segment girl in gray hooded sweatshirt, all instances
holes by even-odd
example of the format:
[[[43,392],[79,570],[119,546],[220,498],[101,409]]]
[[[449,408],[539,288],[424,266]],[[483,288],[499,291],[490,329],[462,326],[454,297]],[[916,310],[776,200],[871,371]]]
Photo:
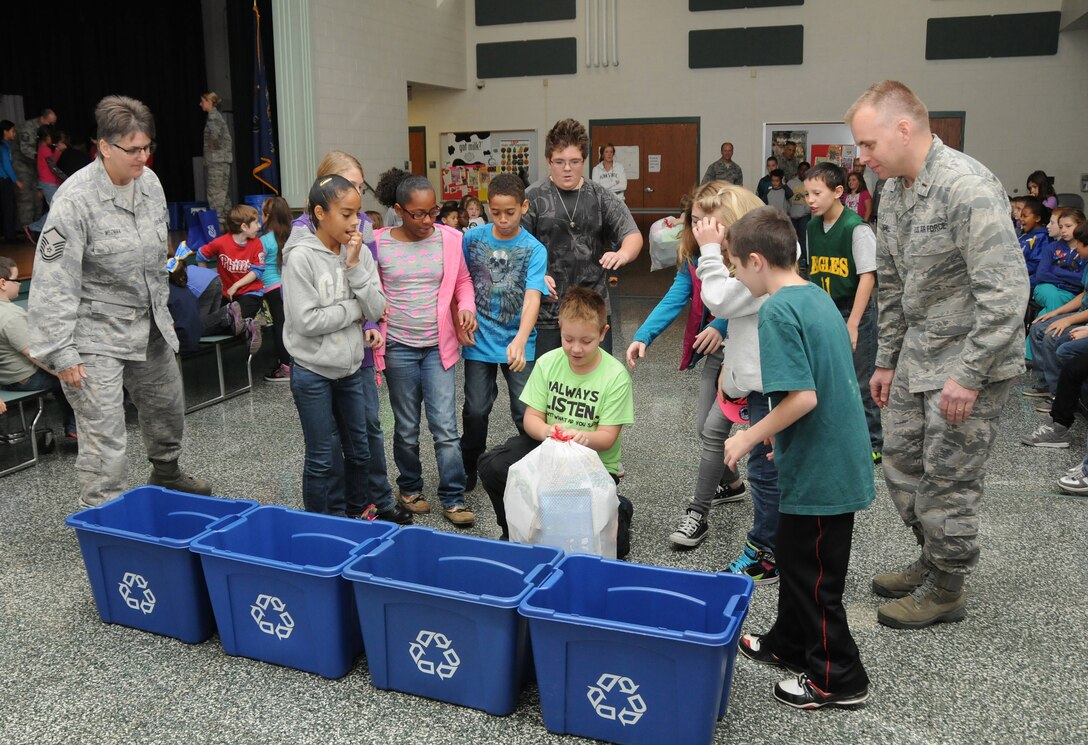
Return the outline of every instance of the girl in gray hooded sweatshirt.
[[[377,321],[385,311],[386,303],[374,259],[363,243],[359,225],[360,193],[350,182],[338,175],[320,177],[311,188],[307,207],[314,231],[296,225],[283,248],[284,343],[293,360],[290,386],[299,414],[305,442],[305,462],[303,474],[303,499],[306,510],[344,516],[349,494],[366,488],[370,456],[366,426],[366,405],[361,368],[364,352],[363,319]],[[376,508],[378,518],[404,524],[411,521],[411,513],[394,502],[390,492]]]

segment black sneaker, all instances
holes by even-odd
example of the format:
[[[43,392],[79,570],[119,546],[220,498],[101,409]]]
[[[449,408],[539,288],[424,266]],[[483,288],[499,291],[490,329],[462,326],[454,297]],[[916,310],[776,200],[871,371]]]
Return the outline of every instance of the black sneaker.
[[[376,515],[376,519],[395,523],[401,525],[412,524],[414,514],[399,504],[395,503],[392,507],[386,510],[378,511]]]
[[[805,671],[802,667],[784,660],[762,646],[764,635],[752,634],[744,634],[741,638],[738,645],[740,653],[747,658],[757,663],[780,667],[787,671],[799,675]]]
[[[678,547],[693,548],[699,545],[706,538],[709,528],[706,518],[694,510],[689,509],[681,518],[677,528],[669,536],[669,541]]]
[[[775,700],[795,708],[810,710],[822,708],[826,706],[841,707],[847,708],[857,706],[865,702],[870,696],[867,688],[854,693],[842,694],[823,692],[812,683],[805,673],[800,673],[796,679],[792,678],[780,682],[775,685],[773,693]]]
[[[738,487],[724,487],[721,485],[716,486],[716,491],[711,503],[712,508],[720,506],[729,503],[733,503],[743,501],[746,490],[745,484],[742,481]]]
[[[764,549],[759,548],[747,541],[741,554],[727,567],[726,571],[736,574],[743,574],[751,577],[756,585],[771,584],[780,581],[774,554]]]

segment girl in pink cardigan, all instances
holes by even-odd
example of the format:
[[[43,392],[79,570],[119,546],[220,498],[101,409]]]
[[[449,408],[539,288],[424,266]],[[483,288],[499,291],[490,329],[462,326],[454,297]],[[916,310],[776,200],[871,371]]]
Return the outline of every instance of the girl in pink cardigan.
[[[398,469],[398,500],[413,513],[426,513],[432,508],[426,499],[419,450],[421,404],[426,407],[439,473],[438,495],[446,518],[455,525],[468,528],[476,518],[464,503],[465,475],[456,418],[455,365],[460,358],[459,337],[470,343],[476,327],[473,287],[463,256],[461,232],[434,222],[439,212],[433,187],[425,178],[406,174],[398,181],[384,176],[378,186],[391,194],[379,194],[380,201],[391,201],[403,225],[376,232],[377,262],[389,307],[380,327],[386,346],[375,350],[376,366],[385,371],[394,418],[394,459]]]

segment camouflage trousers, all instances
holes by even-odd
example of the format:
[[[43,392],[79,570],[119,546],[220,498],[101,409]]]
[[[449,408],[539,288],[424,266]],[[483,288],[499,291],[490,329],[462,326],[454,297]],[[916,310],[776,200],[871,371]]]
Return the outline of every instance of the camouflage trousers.
[[[207,163],[206,168],[206,189],[209,206],[217,211],[220,225],[223,226],[233,206],[229,197],[230,171],[231,163]]]
[[[23,190],[15,190],[17,209],[17,223],[19,227],[32,224],[38,216],[38,191],[37,186],[38,180],[36,170],[33,166],[26,165],[21,159],[12,157],[12,163],[17,179],[23,183]]]
[[[941,392],[936,390],[913,394],[909,392],[907,375],[897,370],[887,406],[883,463],[886,482],[893,501],[903,520],[923,542],[923,554],[932,566],[946,573],[965,575],[978,563],[979,512],[985,468],[998,428],[1000,415],[1013,384],[1011,380],[990,384],[980,390],[971,416],[960,426],[950,426],[940,413]]]
[[[64,393],[75,411],[79,435],[79,444],[76,468],[80,484],[81,503],[96,505],[113,498],[123,491],[127,473],[126,447],[127,435],[122,392],[127,389],[138,410],[140,428],[149,460],[174,461],[180,456],[184,422],[182,383],[175,355],[152,320],[146,358],[143,362],[129,361],[101,355],[82,354],[87,376],[79,389],[64,383]]]

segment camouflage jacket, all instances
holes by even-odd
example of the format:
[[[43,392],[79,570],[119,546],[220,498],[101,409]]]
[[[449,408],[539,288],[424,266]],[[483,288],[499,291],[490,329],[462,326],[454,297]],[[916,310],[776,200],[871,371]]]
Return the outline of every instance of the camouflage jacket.
[[[879,329],[877,365],[907,374],[911,393],[940,389],[949,377],[971,390],[1012,377],[1024,371],[1024,335],[1023,316],[1030,292],[1027,272],[1009,216],[1007,196],[999,181],[987,168],[970,157],[946,146],[935,136],[922,169],[910,188],[901,177],[887,180],[879,207],[877,242]]]
[[[218,109],[212,108],[207,115],[207,119],[203,134],[203,155],[205,163],[231,163],[233,159],[233,145],[230,130]]]
[[[727,163],[722,159],[718,159],[709,165],[701,183],[705,184],[711,181],[718,180],[724,180],[739,186],[743,186],[743,173],[741,167],[734,162]]]
[[[57,191],[37,246],[28,307],[32,356],[57,371],[82,363],[81,354],[95,354],[137,361],[144,361],[152,317],[168,344],[176,351],[178,344],[168,306],[169,288],[164,265],[168,251],[166,198],[157,176],[146,167],[134,184],[133,210],[121,200],[100,158],[66,180]]]
[[[37,180],[36,164],[38,133],[40,126],[39,118],[35,117],[27,120],[17,127],[17,147],[12,150],[16,159],[35,168],[35,184]]]

